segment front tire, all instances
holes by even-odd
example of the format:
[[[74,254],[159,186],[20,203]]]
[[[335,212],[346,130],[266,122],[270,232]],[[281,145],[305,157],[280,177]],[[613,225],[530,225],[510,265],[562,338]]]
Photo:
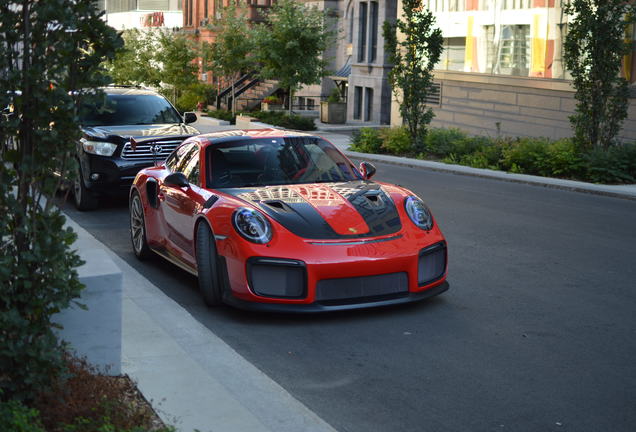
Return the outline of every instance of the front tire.
[[[94,194],[89,190],[87,189],[85,185],[81,168],[79,161],[77,161],[78,169],[76,177],[73,185],[74,199],[75,207],[80,211],[84,211],[93,210],[98,207],[98,201]]]
[[[143,207],[139,193],[135,191],[132,194],[129,211],[130,213],[130,231],[133,250],[138,259],[143,260],[151,256],[151,250],[147,243],[145,220],[143,211]]]
[[[222,298],[221,287],[217,263],[217,255],[215,243],[211,230],[205,222],[198,224],[197,228],[196,243],[196,256],[199,286],[205,303],[209,306],[216,306],[222,303]]]

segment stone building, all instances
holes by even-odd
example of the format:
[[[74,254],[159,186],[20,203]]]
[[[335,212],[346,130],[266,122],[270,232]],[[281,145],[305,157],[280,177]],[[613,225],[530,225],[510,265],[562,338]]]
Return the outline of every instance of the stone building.
[[[425,0],[428,8],[434,13],[438,27],[442,30],[445,43],[445,52],[435,71],[435,80],[440,93],[432,105],[436,114],[432,126],[457,127],[472,133],[492,136],[501,135],[560,138],[571,136],[572,132],[568,118],[575,110],[574,90],[564,63],[562,48],[570,17],[565,14],[559,1],[552,0]],[[632,91],[628,118],[624,124],[619,138],[626,140],[636,140],[636,92]],[[632,84],[633,91],[636,74],[636,63],[633,55],[625,58],[622,73]],[[401,124],[397,104],[393,103],[392,125]],[[634,41],[634,28],[630,28],[629,35]]]

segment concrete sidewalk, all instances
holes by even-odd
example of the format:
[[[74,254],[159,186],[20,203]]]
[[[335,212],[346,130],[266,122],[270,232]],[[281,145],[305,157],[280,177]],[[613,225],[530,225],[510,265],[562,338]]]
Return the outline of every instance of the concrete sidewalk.
[[[103,250],[121,271],[123,283],[122,332],[122,371],[136,381],[140,390],[166,424],[172,425],[182,432],[200,431],[239,432],[335,432],[335,430],[215,335],[178,304],[85,230],[67,217],[68,225],[79,235],[75,245],[83,258],[88,261],[95,250]],[[101,266],[112,266],[107,262],[99,262]]]

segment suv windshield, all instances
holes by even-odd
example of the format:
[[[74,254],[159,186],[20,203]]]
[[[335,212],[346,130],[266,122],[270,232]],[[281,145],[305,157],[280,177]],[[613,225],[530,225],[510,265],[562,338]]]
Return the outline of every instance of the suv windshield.
[[[316,137],[287,137],[283,138],[255,139],[232,141],[210,146],[206,150],[208,159],[207,168],[207,181],[211,188],[227,188],[268,185],[295,184],[325,182],[343,182],[361,178],[357,172],[335,147],[324,140]]]
[[[173,124],[182,122],[181,117],[175,109],[162,97],[157,95],[147,94],[128,95],[124,94],[109,94],[106,99],[106,103],[98,106],[86,106],[81,119],[81,124],[85,126],[104,126],[127,125],[162,124]]]

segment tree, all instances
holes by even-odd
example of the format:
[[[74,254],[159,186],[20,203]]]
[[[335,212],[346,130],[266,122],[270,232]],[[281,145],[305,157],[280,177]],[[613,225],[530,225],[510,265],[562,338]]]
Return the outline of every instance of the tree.
[[[625,33],[628,23],[636,21],[636,4],[620,0],[573,0],[564,7],[566,13],[575,15],[574,20],[568,24],[568,32],[564,45],[564,56],[567,68],[571,71],[577,104],[574,115],[570,116],[570,121],[574,129],[576,139],[582,148],[600,147],[606,149],[613,143],[627,114],[628,104],[628,82],[619,75],[623,56],[629,53],[631,46],[625,42]]]
[[[229,6],[223,8],[220,18],[211,23],[211,29],[216,32],[215,42],[212,46],[211,60],[212,70],[219,75],[230,80],[232,89],[232,113],[235,114],[236,105],[234,84],[242,72],[254,67],[254,62],[251,54],[254,49],[253,37],[254,33],[250,27],[247,16],[243,13],[238,11],[235,4],[231,2]]]
[[[198,83],[197,75],[198,69],[195,60],[199,55],[191,40],[183,34],[177,33],[167,30],[162,30],[157,35],[158,48],[156,52],[155,60],[159,66],[159,77],[162,84],[167,85],[169,89],[167,93],[171,98],[173,103],[176,104],[178,98],[184,90]]]
[[[13,113],[5,112],[0,119],[0,397],[30,399],[36,391],[46,387],[63,366],[61,346],[52,330],[52,315],[66,307],[79,295],[81,288],[76,269],[82,261],[71,247],[76,235],[64,226],[65,218],[54,204],[54,195],[63,177],[73,169],[75,146],[81,136],[78,124],[78,115],[83,104],[101,96],[94,88],[107,84],[108,80],[101,65],[104,60],[112,57],[122,41],[115,31],[107,25],[95,8],[95,0],[15,0],[0,2],[0,107],[13,106]]]
[[[111,62],[106,62],[106,68],[114,83],[122,85],[146,85],[154,87],[159,87],[160,81],[156,59],[157,43],[154,31],[141,31],[137,29],[131,29],[123,31],[122,36],[124,44]]]
[[[274,5],[267,16],[265,24],[259,25],[256,29],[256,59],[261,66],[260,76],[265,79],[277,79],[281,87],[288,89],[289,93],[289,111],[291,115],[292,107],[293,93],[303,85],[318,84],[321,78],[327,75],[328,62],[321,56],[335,37],[335,33],[327,21],[326,15],[314,7],[310,7],[292,0],[281,0]]]
[[[175,104],[183,91],[197,84],[197,66],[194,60],[201,55],[191,40],[184,35],[170,30],[154,30],[142,31],[135,29],[123,32],[124,45],[117,52],[116,57],[104,64],[115,84],[126,85],[146,85],[157,88],[165,87],[162,92]]]
[[[434,27],[435,19],[432,13],[422,5],[422,0],[403,0],[403,17],[394,24],[386,21],[383,26],[383,34],[385,41],[385,48],[390,62],[394,65],[389,75],[389,80],[400,107],[400,113],[406,124],[414,147],[417,152],[422,152],[424,148],[424,141],[427,131],[427,126],[434,116],[432,109],[426,106],[426,99],[431,90],[433,76],[432,69],[439,59],[443,50],[443,39],[441,30]]]

